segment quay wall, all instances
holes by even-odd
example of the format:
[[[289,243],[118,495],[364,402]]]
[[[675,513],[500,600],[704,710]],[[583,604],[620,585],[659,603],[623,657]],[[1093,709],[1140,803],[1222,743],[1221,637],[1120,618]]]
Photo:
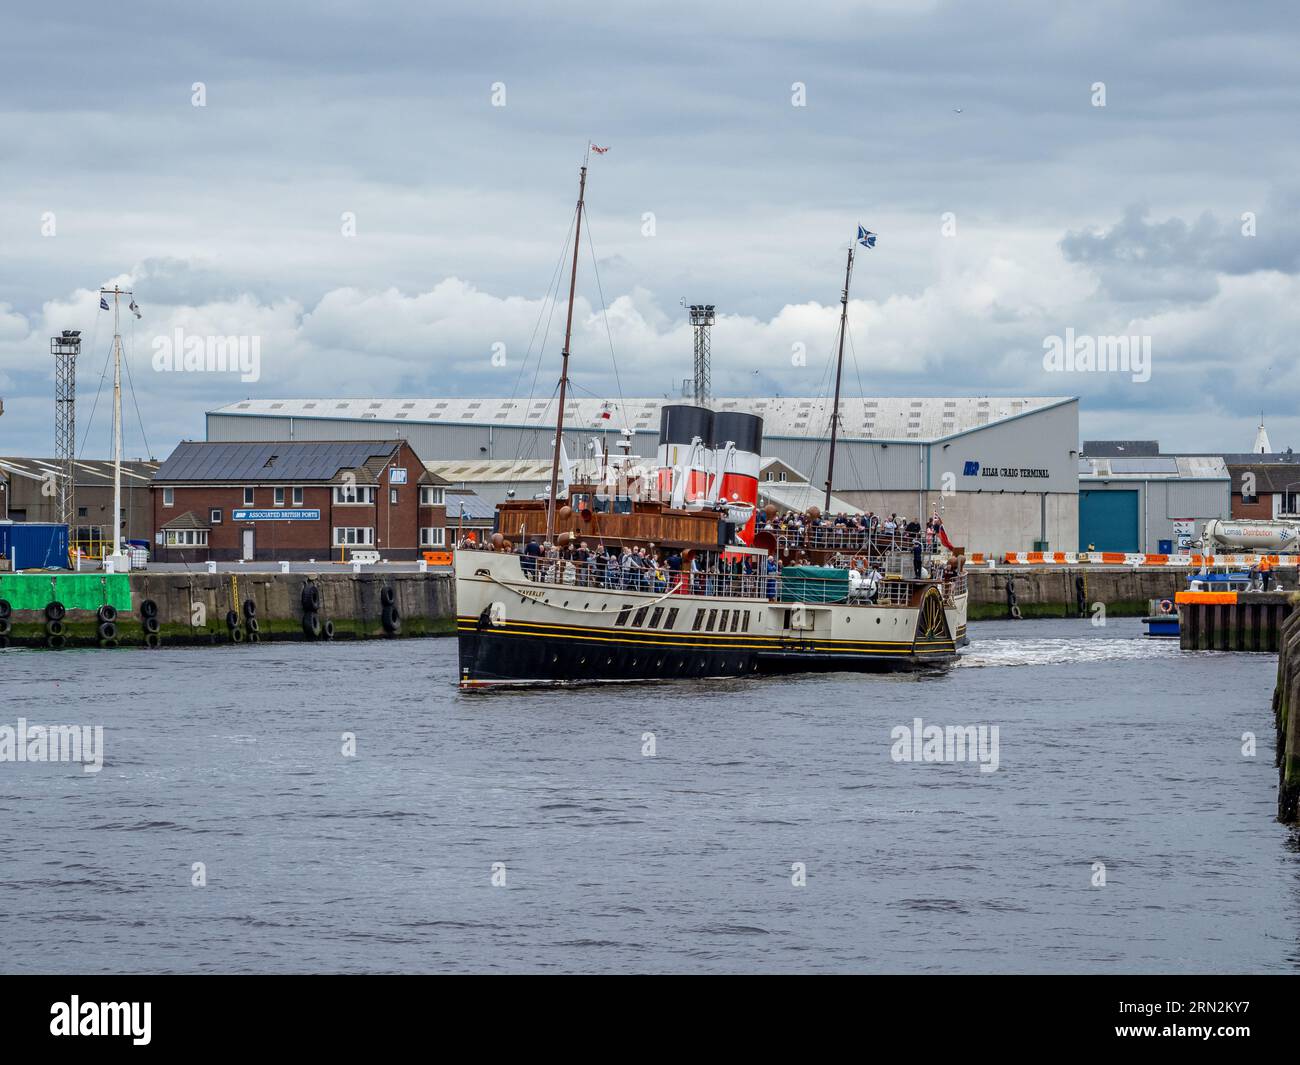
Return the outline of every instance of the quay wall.
[[[144,645],[146,624],[140,607],[147,599],[157,605],[158,635],[163,646],[232,642],[227,616],[233,610],[239,617],[243,640],[252,635],[245,604],[252,602],[260,640],[316,639],[304,626],[303,588],[314,584],[319,601],[317,619],[332,622],[335,638],[348,639],[443,635],[455,632],[454,583],[451,573],[345,573],[301,574],[270,572],[215,573],[134,572],[129,575],[130,597],[106,594],[99,601],[108,601],[118,608],[115,639],[118,645]],[[78,604],[81,608],[67,610],[62,627],[66,646],[99,646],[99,619],[87,596],[74,581],[87,583],[93,596],[99,575],[60,576],[47,591],[48,578],[42,579],[41,602],[53,598]],[[49,646],[46,615],[33,601],[30,609],[13,609],[7,640],[14,646]],[[385,589],[390,590],[399,624],[385,624]]]
[[[1101,569],[1087,566],[967,569],[968,615],[971,620],[1009,618],[1007,587],[1012,584],[1021,618],[1033,618],[1090,616],[1096,612],[1096,604],[1104,604],[1106,616],[1143,616],[1149,613],[1151,600],[1173,599],[1177,592],[1186,588],[1185,570],[1158,567]],[[1085,611],[1080,615],[1077,583],[1081,578],[1083,582]],[[1279,578],[1294,585],[1295,573],[1293,569],[1289,578],[1278,571]]]
[[[1276,730],[1276,761],[1279,773],[1278,817],[1283,823],[1294,824],[1300,819],[1300,611],[1295,611],[1281,625],[1278,668],[1273,701]]]

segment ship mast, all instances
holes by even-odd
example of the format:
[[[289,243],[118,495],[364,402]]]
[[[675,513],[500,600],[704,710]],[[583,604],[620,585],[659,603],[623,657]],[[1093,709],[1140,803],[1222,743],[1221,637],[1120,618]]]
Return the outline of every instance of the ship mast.
[[[580,182],[576,213],[573,254],[564,343],[562,351],[562,368],[559,384],[558,407],[547,515],[546,540],[549,544],[554,539],[559,469],[566,397],[576,282],[581,225],[584,203],[587,167],[585,163],[580,170]]]
[[[854,257],[854,243],[850,242],[848,251],[845,281],[841,299],[842,305],[835,383],[834,400],[831,418],[831,430],[827,477],[825,484],[824,513],[829,513],[831,505],[832,482],[839,421],[839,408],[845,336],[847,324],[847,311],[850,281]]]
[[[114,328],[113,347],[114,375],[113,380],[113,505],[112,517],[113,543],[112,554],[119,565],[122,561],[121,502],[122,427],[121,392],[121,372],[122,346],[120,328],[120,295],[132,295],[131,290],[122,290],[115,284],[112,289],[100,288],[101,296],[113,295]]]

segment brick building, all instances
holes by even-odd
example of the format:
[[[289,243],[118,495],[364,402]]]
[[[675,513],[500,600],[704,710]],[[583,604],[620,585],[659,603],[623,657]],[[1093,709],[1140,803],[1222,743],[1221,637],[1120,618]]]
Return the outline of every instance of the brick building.
[[[1269,520],[1281,517],[1294,518],[1300,513],[1300,463],[1289,449],[1280,453],[1254,453],[1226,455],[1225,460],[1232,479],[1231,517],[1238,520],[1249,519]]]
[[[374,551],[387,560],[415,560],[426,550],[442,550],[447,543],[444,481],[429,472],[405,440],[367,441],[182,442],[157,471],[152,481],[152,507],[156,532],[152,558],[164,562],[255,560],[341,560],[358,551]]]

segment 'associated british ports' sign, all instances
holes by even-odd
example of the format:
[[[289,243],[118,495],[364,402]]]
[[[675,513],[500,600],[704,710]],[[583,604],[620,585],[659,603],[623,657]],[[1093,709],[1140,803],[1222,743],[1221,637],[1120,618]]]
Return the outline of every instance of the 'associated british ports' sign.
[[[282,509],[240,509],[232,511],[232,521],[320,521],[320,509]]]

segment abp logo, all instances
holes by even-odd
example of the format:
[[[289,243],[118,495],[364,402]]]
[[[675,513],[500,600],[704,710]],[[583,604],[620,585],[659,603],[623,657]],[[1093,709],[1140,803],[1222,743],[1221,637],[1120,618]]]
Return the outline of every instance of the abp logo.
[[[963,476],[974,476],[979,474],[980,464],[976,461],[966,461],[964,467]]]

